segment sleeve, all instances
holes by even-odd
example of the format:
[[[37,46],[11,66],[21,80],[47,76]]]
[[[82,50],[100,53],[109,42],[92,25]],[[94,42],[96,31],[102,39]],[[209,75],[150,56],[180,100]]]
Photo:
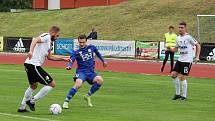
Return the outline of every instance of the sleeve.
[[[43,34],[39,36],[42,42],[48,42],[51,38],[49,34],[48,33],[44,33],[46,34]]]
[[[198,43],[197,40],[190,35],[189,37],[189,41],[192,45],[196,45]]]
[[[73,52],[70,57],[70,60],[67,65],[68,67],[72,67],[73,64],[76,58],[75,53],[76,52]]]
[[[98,50],[95,46],[93,46],[94,50],[95,53],[102,62],[104,62],[104,59]]]

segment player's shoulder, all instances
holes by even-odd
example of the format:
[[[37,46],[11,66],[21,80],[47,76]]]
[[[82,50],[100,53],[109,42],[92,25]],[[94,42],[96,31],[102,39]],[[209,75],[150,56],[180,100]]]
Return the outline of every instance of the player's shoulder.
[[[88,48],[96,48],[96,46],[91,44],[90,45],[89,43]]]
[[[73,49],[73,54],[77,54],[80,50],[81,49],[75,49],[74,51]]]
[[[176,40],[180,39],[181,36],[179,34],[177,37],[176,35]]]
[[[191,34],[187,33],[185,35],[186,38],[193,38],[193,36]]]
[[[50,34],[48,33],[43,33],[38,37],[50,37]]]

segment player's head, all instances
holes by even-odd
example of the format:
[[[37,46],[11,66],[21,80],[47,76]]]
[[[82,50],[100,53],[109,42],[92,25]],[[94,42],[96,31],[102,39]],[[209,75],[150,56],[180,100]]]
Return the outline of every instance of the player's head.
[[[51,41],[55,41],[59,36],[60,32],[60,28],[56,26],[52,26],[49,31],[49,32],[51,36]]]
[[[173,26],[169,26],[169,32],[173,32],[174,31],[174,27]]]
[[[92,32],[95,32],[96,31],[95,28],[92,28]]]
[[[180,35],[184,35],[186,32],[186,24],[187,26],[186,22],[182,22],[180,23],[179,24],[179,33]]]
[[[87,43],[87,39],[86,35],[79,35],[78,40],[80,48],[84,48],[85,47]]]

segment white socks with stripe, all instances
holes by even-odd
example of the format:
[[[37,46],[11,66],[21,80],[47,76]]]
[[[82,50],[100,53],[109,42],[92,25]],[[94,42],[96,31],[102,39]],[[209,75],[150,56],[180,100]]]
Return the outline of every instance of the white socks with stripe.
[[[35,95],[31,101],[32,103],[36,103],[35,102],[43,97],[49,93],[53,88],[50,86],[43,86],[45,87],[41,88],[39,92]]]
[[[176,79],[174,81],[175,83],[176,95],[180,95],[180,81],[178,77],[176,77]]]
[[[20,109],[25,109],[26,105],[26,101],[30,100],[31,97],[33,92],[35,91],[31,88],[29,86],[25,92],[23,99],[21,103],[21,105]]]
[[[187,96],[187,80],[186,79],[182,81],[182,96],[186,98]]]

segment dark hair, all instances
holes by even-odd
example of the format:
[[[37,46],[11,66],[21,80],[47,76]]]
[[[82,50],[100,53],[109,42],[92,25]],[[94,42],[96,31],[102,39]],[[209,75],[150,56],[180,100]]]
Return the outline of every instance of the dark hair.
[[[49,31],[52,32],[59,32],[60,30],[61,29],[57,26],[52,26]]]
[[[169,26],[169,29],[172,29],[170,28],[174,29],[174,27],[173,26]]]
[[[178,24],[180,25],[184,25],[186,28],[187,23],[186,25],[186,22],[183,21]]]
[[[87,39],[86,35],[79,35],[78,40],[81,39],[86,39],[87,42]]]

